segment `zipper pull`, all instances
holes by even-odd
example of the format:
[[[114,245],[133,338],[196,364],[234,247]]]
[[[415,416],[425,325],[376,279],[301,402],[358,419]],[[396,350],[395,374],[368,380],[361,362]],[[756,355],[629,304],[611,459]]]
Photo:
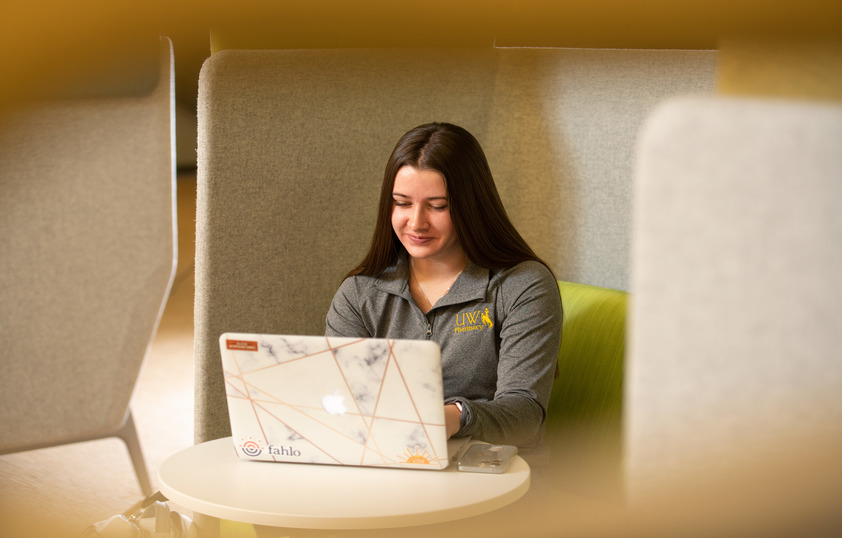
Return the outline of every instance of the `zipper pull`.
[[[432,335],[432,324],[429,322],[428,322],[426,335],[429,339]]]

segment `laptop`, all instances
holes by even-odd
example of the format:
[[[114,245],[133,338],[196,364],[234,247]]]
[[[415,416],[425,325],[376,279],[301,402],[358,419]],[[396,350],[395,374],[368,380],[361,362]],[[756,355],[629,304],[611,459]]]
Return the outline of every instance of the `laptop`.
[[[447,440],[444,417],[440,347],[432,341],[236,333],[225,333],[219,339],[233,443],[239,458],[266,461],[441,470],[456,460],[467,447],[468,439]]]

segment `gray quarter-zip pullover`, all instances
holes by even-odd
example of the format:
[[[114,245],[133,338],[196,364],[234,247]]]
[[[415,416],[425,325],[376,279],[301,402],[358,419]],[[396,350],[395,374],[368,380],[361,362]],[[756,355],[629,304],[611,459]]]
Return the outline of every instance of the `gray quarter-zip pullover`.
[[[441,346],[445,402],[460,401],[463,407],[461,426],[457,436],[470,436],[487,442],[512,444],[525,448],[537,446],[542,440],[547,409],[556,367],[561,335],[562,309],[558,286],[550,271],[542,263],[530,261],[499,271],[485,269],[469,262],[449,291],[425,314],[416,304],[410,293],[408,264],[405,255],[378,278],[355,276],[346,279],[336,293],[326,318],[326,336],[338,336],[433,340]]]

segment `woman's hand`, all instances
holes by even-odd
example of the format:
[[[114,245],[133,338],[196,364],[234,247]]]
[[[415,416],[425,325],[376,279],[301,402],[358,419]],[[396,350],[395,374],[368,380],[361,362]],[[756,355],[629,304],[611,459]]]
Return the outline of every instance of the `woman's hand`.
[[[459,431],[461,424],[461,411],[455,403],[449,403],[444,406],[445,416],[445,421],[447,437],[449,439]]]

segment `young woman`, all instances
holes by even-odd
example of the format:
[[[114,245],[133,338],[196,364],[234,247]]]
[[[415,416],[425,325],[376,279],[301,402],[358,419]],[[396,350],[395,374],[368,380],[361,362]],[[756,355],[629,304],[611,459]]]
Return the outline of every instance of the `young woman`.
[[[336,293],[326,319],[326,335],[434,340],[441,346],[447,432],[451,436],[470,436],[487,442],[513,444],[526,449],[540,445],[561,337],[562,309],[556,278],[514,229],[502,205],[481,146],[469,132],[452,124],[434,123],[417,127],[402,136],[389,158],[384,175],[375,230],[369,252],[361,264],[350,272]]]

